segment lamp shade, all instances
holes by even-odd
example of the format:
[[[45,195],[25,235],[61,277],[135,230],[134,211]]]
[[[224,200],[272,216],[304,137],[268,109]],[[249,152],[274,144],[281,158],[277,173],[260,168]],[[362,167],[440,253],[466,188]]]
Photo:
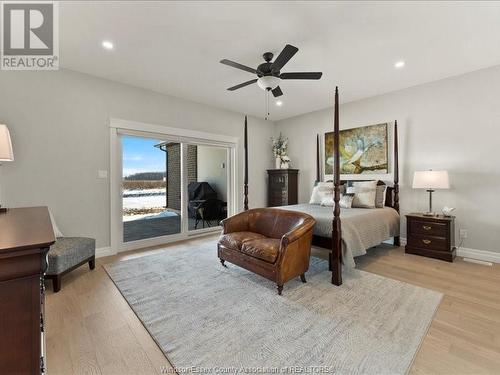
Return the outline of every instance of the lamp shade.
[[[6,125],[0,124],[0,162],[3,161],[13,161],[14,159],[13,150],[9,131]]]
[[[449,189],[449,177],[447,171],[436,171],[431,170],[427,171],[417,171],[414,173],[413,184],[413,188],[418,189]]]

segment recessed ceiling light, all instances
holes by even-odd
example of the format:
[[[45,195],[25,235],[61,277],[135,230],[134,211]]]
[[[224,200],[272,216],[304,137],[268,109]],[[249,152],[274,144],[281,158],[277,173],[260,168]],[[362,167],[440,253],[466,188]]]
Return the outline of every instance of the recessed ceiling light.
[[[283,102],[281,101],[277,101],[276,104],[278,106],[282,106]]]
[[[395,68],[400,69],[404,67],[405,65],[405,61],[400,60],[402,61],[397,61],[394,65]]]
[[[102,43],[102,47],[106,49],[110,50],[114,48],[114,44],[110,41],[103,41]]]

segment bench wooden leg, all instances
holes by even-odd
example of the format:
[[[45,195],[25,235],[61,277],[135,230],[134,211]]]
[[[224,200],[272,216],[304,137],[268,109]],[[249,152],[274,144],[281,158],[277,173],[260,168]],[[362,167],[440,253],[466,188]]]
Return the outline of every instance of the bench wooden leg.
[[[52,278],[53,288],[53,292],[56,293],[60,291],[61,287],[61,280],[62,276],[60,275],[54,275]]]
[[[306,282],[305,274],[301,274],[300,277],[300,278],[303,283],[307,283]]]
[[[282,295],[283,285],[277,285],[278,293],[280,295]]]
[[[88,264],[89,262],[89,266],[90,270],[94,270],[95,268],[95,256],[94,256],[89,260]]]

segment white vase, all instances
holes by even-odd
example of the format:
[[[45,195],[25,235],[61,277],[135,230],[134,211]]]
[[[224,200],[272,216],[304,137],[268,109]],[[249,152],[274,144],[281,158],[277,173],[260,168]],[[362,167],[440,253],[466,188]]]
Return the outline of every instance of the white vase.
[[[282,162],[281,165],[281,169],[288,169],[289,167],[289,162]]]
[[[276,157],[275,162],[275,167],[276,169],[280,169],[281,167],[281,159],[280,157]]]

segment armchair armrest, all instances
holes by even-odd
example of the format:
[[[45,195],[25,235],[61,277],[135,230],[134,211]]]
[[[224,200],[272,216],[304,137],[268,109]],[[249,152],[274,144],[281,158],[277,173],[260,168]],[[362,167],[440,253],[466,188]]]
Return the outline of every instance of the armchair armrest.
[[[248,231],[248,212],[242,212],[240,213],[225,219],[220,222],[223,228],[223,234],[235,232]]]
[[[307,219],[301,224],[296,227],[283,235],[281,241],[281,247],[284,248],[289,244],[295,241],[308,232],[314,227],[316,222],[312,217]]]

